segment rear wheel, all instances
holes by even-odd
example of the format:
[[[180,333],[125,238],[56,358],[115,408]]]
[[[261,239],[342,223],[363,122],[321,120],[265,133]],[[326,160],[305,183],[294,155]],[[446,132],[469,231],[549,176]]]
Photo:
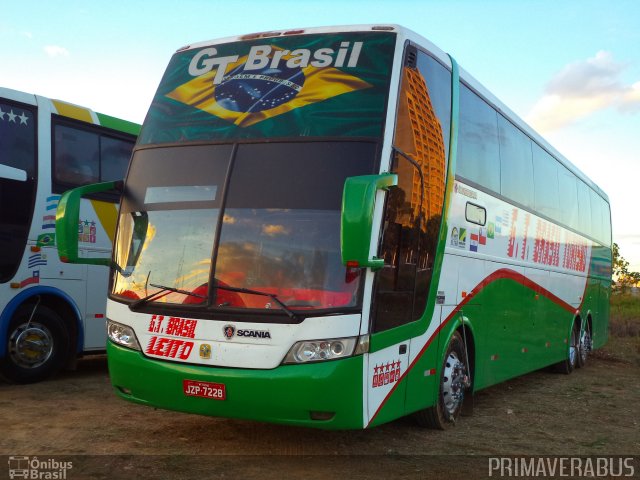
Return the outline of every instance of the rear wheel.
[[[56,373],[64,364],[67,358],[69,350],[69,336],[62,320],[54,311],[45,306],[37,306],[35,310],[33,305],[23,305],[17,309],[10,323],[7,334],[6,355],[0,361],[0,374],[8,380],[15,383],[31,383],[41,381]]]
[[[555,370],[564,374],[570,374],[575,369],[578,364],[578,359],[580,347],[579,348],[580,338],[580,326],[578,321],[574,321],[570,336],[567,357],[562,361],[555,365]]]
[[[457,331],[452,337],[446,352],[441,371],[439,392],[436,405],[416,413],[414,417],[419,426],[444,430],[454,425],[461,413],[466,391],[471,384],[469,369],[465,347],[462,337]]]
[[[580,332],[578,348],[577,365],[579,367],[583,367],[586,365],[587,361],[589,355],[592,350],[592,339],[591,328],[589,320],[586,320],[583,327]]]

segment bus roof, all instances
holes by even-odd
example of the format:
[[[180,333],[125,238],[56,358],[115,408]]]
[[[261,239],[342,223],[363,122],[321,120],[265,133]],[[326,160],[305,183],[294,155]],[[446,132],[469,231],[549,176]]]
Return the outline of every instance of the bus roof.
[[[51,99],[42,96],[19,91],[7,88],[0,87],[0,97],[35,106],[44,102],[49,104],[53,112],[65,117],[84,122],[96,125],[100,125],[117,131],[134,135],[139,135],[141,126],[135,123],[108,115],[96,112],[88,108],[84,107],[61,100]]]
[[[182,47],[177,52],[233,42],[289,36],[328,33],[361,32],[371,31],[397,33],[402,43],[408,39],[427,50],[441,62],[451,68],[451,62],[448,54],[426,38],[411,30],[396,24],[364,24],[362,25],[352,25],[321,27],[300,28],[252,33],[199,42]],[[499,112],[507,118],[553,156],[562,164],[593,189],[608,202],[608,195],[578,168],[548,142],[537,132],[464,69],[460,68],[460,79],[479,94]]]

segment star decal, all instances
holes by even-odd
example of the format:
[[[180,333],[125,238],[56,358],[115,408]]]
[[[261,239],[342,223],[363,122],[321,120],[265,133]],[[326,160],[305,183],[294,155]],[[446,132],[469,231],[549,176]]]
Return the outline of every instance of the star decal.
[[[12,110],[7,114],[8,116],[9,122],[11,122],[15,123],[15,118],[18,116],[12,112],[14,111]]]
[[[28,117],[23,113],[18,117],[20,120],[20,124],[25,126],[27,125]]]

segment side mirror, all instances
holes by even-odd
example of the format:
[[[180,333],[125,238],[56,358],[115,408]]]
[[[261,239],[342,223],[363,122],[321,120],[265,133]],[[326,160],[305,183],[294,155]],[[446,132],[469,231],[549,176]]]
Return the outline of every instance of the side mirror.
[[[58,254],[61,261],[67,263],[100,265],[111,266],[111,258],[94,258],[84,257],[80,258],[78,255],[78,226],[81,200],[82,196],[89,194],[116,190],[121,192],[123,184],[121,180],[112,182],[106,182],[82,186],[68,191],[63,194],[58,204],[56,215],[56,241],[58,248]]]
[[[347,178],[344,185],[341,218],[341,251],[342,263],[349,267],[370,267],[374,269],[382,268],[384,264],[383,259],[376,258],[369,255],[371,240],[376,192],[381,189],[385,190],[392,186],[397,185],[397,174],[385,173],[387,174],[358,176]]]

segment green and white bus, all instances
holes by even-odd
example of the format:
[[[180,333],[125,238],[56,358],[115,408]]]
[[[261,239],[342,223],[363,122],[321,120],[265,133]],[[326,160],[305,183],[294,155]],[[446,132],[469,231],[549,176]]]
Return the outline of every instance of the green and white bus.
[[[398,26],[370,25],[266,32],[191,45],[177,50],[166,70],[142,128],[124,185],[113,255],[107,314],[109,371],[115,391],[122,399],[163,409],[330,429],[369,428],[412,413],[421,425],[445,428],[453,423],[474,392],[513,377],[554,364],[566,372],[584,364],[591,349],[602,346],[607,338],[611,259],[610,215],[605,194],[437,47],[416,34]],[[57,233],[66,240],[64,256],[77,262],[74,213],[81,188],[59,203]]]
[[[123,179],[140,126],[71,104],[5,88],[0,88],[0,375],[13,382],[34,382],[46,378],[83,353],[105,350],[106,334],[104,323],[108,274],[102,266],[61,264],[56,248],[55,227],[56,208],[62,193],[71,188],[104,180]],[[117,218],[117,193],[104,192],[82,201],[77,229],[82,255],[109,257]]]

